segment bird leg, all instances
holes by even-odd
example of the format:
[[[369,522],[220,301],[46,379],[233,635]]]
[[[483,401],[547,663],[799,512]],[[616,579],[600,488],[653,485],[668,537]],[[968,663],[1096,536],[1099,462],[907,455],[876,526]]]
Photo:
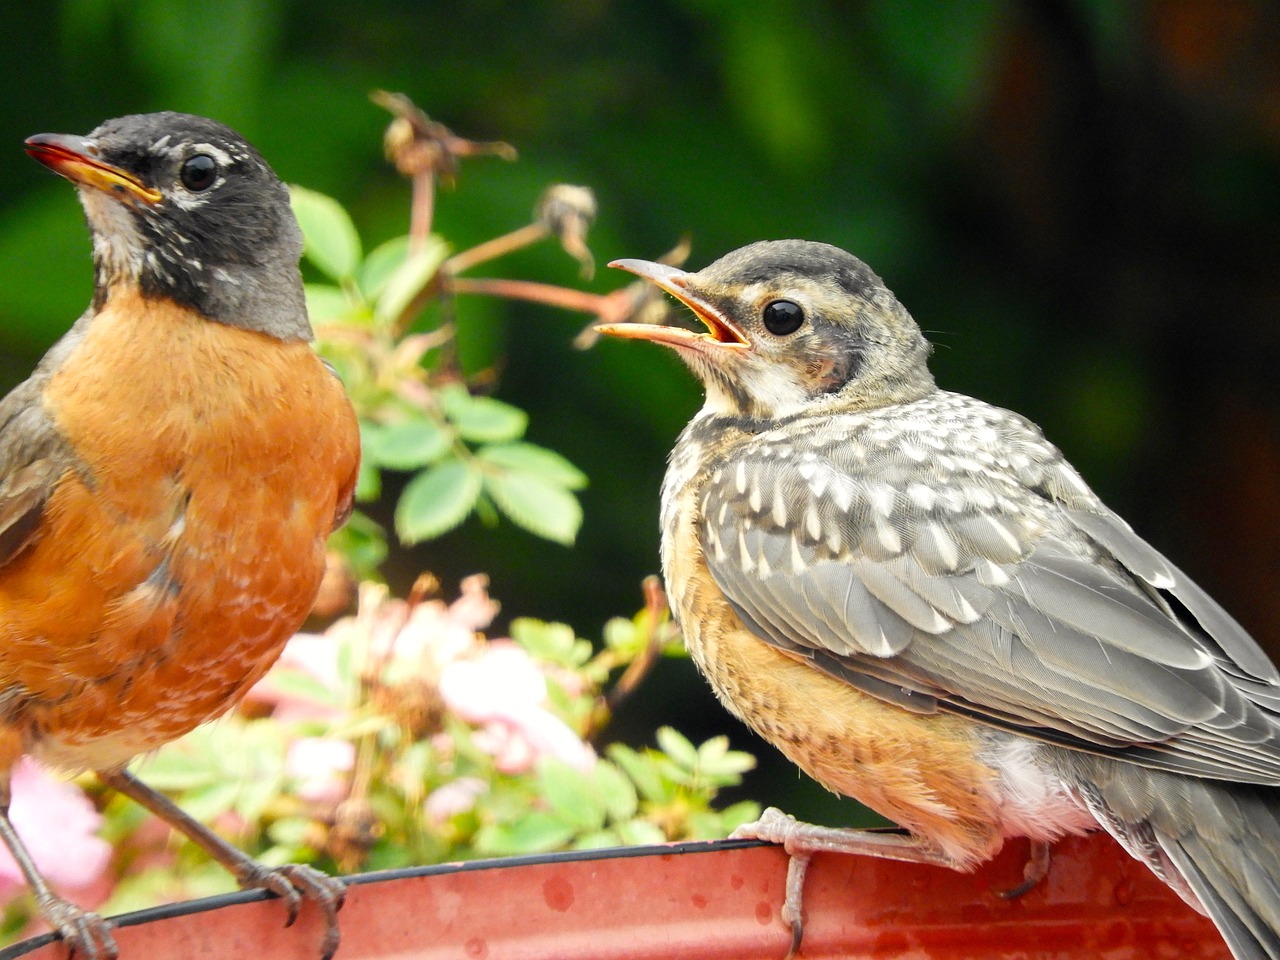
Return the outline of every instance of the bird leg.
[[[85,911],[54,893],[40,873],[24,843],[18,835],[9,817],[10,799],[10,787],[6,775],[0,782],[0,838],[8,849],[32,891],[41,916],[67,943],[71,955],[80,957],[84,960],[116,960],[118,949],[111,931],[112,923],[97,914]]]
[[[288,864],[271,869],[252,859],[181,809],[171,800],[124,770],[96,771],[105,785],[129,797],[193,841],[230,872],[242,888],[269,890],[284,900],[288,912],[287,927],[296,920],[303,896],[311,898],[323,913],[326,930],[321,946],[321,960],[331,960],[341,938],[336,914],[343,904],[346,886],[343,881],[303,864]]]
[[[1010,889],[998,892],[1000,897],[1011,900],[1019,898],[1032,890],[1047,877],[1050,867],[1052,847],[1049,842],[1042,840],[1031,840],[1028,856],[1023,872],[1023,881]]]
[[[770,806],[757,821],[737,827],[730,836],[735,839],[756,839],[782,845],[790,858],[781,917],[791,930],[792,937],[786,960],[798,953],[803,934],[803,884],[811,856],[817,852],[853,854],[954,868],[954,861],[925,841],[908,834],[882,833],[850,828],[835,828],[805,823]]]

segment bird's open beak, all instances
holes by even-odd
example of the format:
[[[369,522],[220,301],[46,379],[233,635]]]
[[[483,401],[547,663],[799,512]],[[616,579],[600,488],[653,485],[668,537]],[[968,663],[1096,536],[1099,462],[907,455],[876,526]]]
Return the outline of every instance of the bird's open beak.
[[[160,192],[145,185],[130,173],[98,160],[95,156],[97,149],[93,141],[83,137],[60,134],[39,134],[25,140],[25,149],[29,155],[55,172],[79,185],[92,186],[116,198],[154,204],[163,199]]]
[[[689,307],[708,330],[705,334],[677,326],[634,323],[617,323],[596,325],[595,330],[600,333],[624,338],[645,339],[675,347],[683,347],[703,350],[709,346],[743,349],[749,347],[747,337],[720,309],[700,296],[689,282],[690,273],[665,264],[635,259],[624,259],[611,262],[608,266],[625,270],[651,282]]]

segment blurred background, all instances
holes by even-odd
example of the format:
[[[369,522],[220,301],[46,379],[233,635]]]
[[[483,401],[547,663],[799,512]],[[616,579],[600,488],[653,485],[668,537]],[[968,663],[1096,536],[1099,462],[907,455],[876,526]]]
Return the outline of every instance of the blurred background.
[[[1016,409],[1042,424],[1108,502],[1215,594],[1274,652],[1280,642],[1280,48],[1280,12],[1263,1],[970,0],[940,6],[928,0],[523,0],[337,2],[330,0],[231,0],[191,7],[166,0],[69,0],[30,7],[0,38],[0,179],[0,382],[12,387],[86,306],[91,288],[88,237],[70,189],[23,156],[21,140],[34,132],[86,133],[106,117],[165,108],[207,114],[242,130],[286,179],[334,195],[353,212],[368,247],[407,230],[408,187],[383,161],[380,136],[390,116],[367,99],[373,88],[401,91],[464,137],[510,141],[521,160],[473,159],[438,203],[436,228],[458,250],[525,223],[543,186],[561,180],[593,187],[601,209],[590,243],[600,264],[617,257],[655,258],[690,233],[692,269],[757,238],[803,237],[843,245],[876,268],[937,344],[934,369],[940,384]],[[640,579],[657,569],[657,502],[666,453],[701,396],[675,357],[653,346],[608,342],[582,353],[570,343],[587,318],[535,306],[463,298],[456,304],[461,359],[469,371],[497,371],[495,395],[530,411],[529,439],[561,452],[589,474],[585,524],[573,549],[473,520],[451,535],[397,555],[386,572],[401,589],[421,570],[436,572],[450,592],[461,575],[486,571],[504,615],[564,620],[594,638],[607,618],[640,608]],[[825,798],[720,710],[688,662],[666,662],[619,717],[622,735],[642,742],[663,721],[698,739],[724,730],[765,761],[744,792],[830,822],[852,819],[851,805]],[[575,262],[548,244],[485,266],[486,273],[580,286]],[[605,293],[627,279],[601,267],[586,288]]]

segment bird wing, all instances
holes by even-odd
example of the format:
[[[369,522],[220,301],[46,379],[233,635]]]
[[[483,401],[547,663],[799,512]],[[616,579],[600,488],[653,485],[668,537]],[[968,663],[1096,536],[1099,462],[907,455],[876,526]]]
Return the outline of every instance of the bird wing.
[[[1031,423],[965,397],[948,401],[945,428],[914,426],[909,411],[894,413],[899,423],[868,426],[866,415],[835,417],[803,432],[767,433],[742,446],[709,476],[701,492],[703,549],[713,577],[747,627],[764,640],[812,662],[814,666],[907,709],[952,711],[1059,744],[1171,771],[1264,783],[1280,783],[1280,675],[1247,633],[1206,594],[1104,506]]]
[[[9,563],[38,539],[46,502],[60,477],[76,459],[41,404],[41,386],[46,377],[41,370],[36,375],[18,386],[0,401],[0,567]]]

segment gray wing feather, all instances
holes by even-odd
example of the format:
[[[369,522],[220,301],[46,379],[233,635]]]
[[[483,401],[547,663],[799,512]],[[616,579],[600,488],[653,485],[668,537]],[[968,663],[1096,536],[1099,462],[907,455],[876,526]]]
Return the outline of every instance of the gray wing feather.
[[[765,640],[809,658],[815,666],[872,692],[916,708],[952,710],[1081,750],[1115,756],[1156,768],[1211,777],[1280,784],[1280,676],[1242,628],[1198,587],[1101,505],[1048,444],[1021,419],[1008,421],[1017,453],[1008,464],[955,461],[936,483],[937,497],[913,489],[910,459],[890,452],[872,462],[865,446],[809,437],[799,442],[800,456],[778,457],[767,440],[746,447],[705,486],[701,503],[712,575],[747,625]],[[785,507],[751,491],[786,490]],[[1174,597],[1189,618],[1164,598]]]
[[[45,504],[59,477],[75,459],[49,419],[40,402],[40,382],[34,378],[18,386],[0,402],[0,566],[20,555],[38,537]]]
[[[1066,510],[1065,516],[1130,571],[1155,589],[1167,591],[1179,600],[1198,622],[1205,634],[1215,642],[1224,654],[1254,678],[1280,684],[1280,673],[1254,640],[1235,619],[1199,586],[1142,539],[1121,518],[1109,511]]]

